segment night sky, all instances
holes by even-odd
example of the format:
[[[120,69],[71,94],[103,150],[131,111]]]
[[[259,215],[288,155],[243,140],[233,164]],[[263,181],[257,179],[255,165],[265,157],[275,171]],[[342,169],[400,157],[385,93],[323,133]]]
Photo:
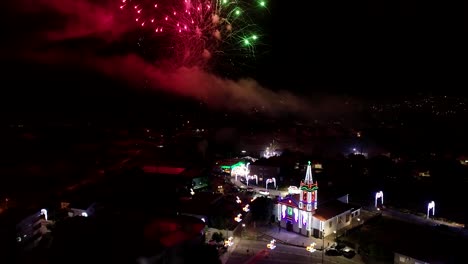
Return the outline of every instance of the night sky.
[[[281,6],[281,12],[275,12],[276,30],[284,23],[283,31],[275,30],[275,55],[279,57],[280,64],[293,65],[291,73],[302,77],[289,79],[301,86],[306,87],[311,82],[319,87],[333,87],[338,91],[362,93],[368,89],[379,91],[389,89],[396,93],[411,90],[451,90],[465,85],[467,33],[465,10],[464,6],[449,6],[449,4],[433,1],[399,0],[395,1],[374,0],[370,1],[313,1],[305,6],[297,5],[289,5]],[[282,20],[281,14],[293,14]]]
[[[169,77],[159,68],[153,68],[143,61],[144,53],[136,47],[138,38],[129,23],[116,14],[114,0],[95,1],[91,0],[20,0],[10,4],[1,11],[1,28],[4,33],[0,54],[3,59],[2,86],[3,98],[8,105],[19,103],[24,107],[31,103],[40,108],[59,103],[66,105],[73,101],[73,105],[85,104],[92,99],[104,105],[114,97],[126,97],[128,91],[158,90],[206,101],[216,105],[227,99],[242,108],[260,105],[273,108],[279,97],[286,98],[285,108],[303,104],[295,95],[319,93],[337,95],[343,94],[377,96],[427,91],[464,94],[466,65],[467,29],[465,8],[427,1],[404,0],[396,1],[343,1],[337,2],[309,1],[305,3],[272,0],[269,4],[270,14],[254,17],[263,31],[265,45],[258,49],[254,60],[233,57],[234,65],[228,65],[229,56],[213,72],[229,77],[250,77],[258,81],[230,82],[202,72],[179,72]]]

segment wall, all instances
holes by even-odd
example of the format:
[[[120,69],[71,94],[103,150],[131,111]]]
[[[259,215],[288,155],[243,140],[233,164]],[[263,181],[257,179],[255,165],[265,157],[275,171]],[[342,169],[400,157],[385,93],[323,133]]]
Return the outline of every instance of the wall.
[[[333,231],[337,231],[351,224],[351,218],[352,220],[351,214],[351,210],[349,210],[328,220],[324,222],[325,236],[332,235]],[[348,221],[346,221],[346,215],[349,214]],[[331,228],[330,226],[330,221],[332,224]],[[341,216],[341,220],[340,222],[340,218]]]
[[[426,262],[409,257],[398,253],[394,253],[394,264],[428,264],[430,263]]]

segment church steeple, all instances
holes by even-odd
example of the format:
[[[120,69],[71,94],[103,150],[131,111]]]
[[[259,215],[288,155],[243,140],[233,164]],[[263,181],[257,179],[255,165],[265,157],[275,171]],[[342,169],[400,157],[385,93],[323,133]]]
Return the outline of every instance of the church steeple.
[[[313,182],[311,166],[311,162],[309,160],[306,171],[306,175],[304,181],[301,181],[300,187],[301,193],[301,198],[299,204],[299,209],[303,209],[304,206],[306,211],[311,211],[317,209],[317,190],[318,188],[317,183]]]
[[[308,161],[308,165],[306,171],[305,179],[304,180],[304,184],[313,184],[312,172],[311,167],[311,163],[312,162]]]

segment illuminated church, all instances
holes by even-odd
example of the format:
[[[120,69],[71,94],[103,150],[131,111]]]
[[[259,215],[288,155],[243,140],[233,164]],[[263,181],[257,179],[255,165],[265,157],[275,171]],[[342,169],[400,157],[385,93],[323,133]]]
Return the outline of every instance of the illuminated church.
[[[281,227],[289,231],[301,234],[307,236],[321,237],[323,235],[328,235],[350,224],[353,218],[359,215],[361,208],[356,208],[348,204],[347,195],[337,199],[325,203],[318,209],[318,183],[313,181],[311,165],[309,161],[307,166],[305,178],[301,181],[300,186],[297,190],[280,199],[277,205],[277,218]]]

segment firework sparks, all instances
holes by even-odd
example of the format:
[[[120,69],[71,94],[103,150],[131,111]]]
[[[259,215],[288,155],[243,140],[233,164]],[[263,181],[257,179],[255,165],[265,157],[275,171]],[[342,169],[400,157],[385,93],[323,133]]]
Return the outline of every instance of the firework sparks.
[[[170,54],[170,58],[177,66],[195,66],[206,65],[209,60],[218,54],[232,53],[245,56],[254,56],[255,47],[260,41],[260,32],[257,26],[249,16],[252,11],[266,9],[266,2],[262,0],[241,1],[237,0],[120,0],[120,10],[127,12],[135,23],[157,37],[163,38],[169,43],[166,54]],[[162,41],[157,44],[161,45]]]

